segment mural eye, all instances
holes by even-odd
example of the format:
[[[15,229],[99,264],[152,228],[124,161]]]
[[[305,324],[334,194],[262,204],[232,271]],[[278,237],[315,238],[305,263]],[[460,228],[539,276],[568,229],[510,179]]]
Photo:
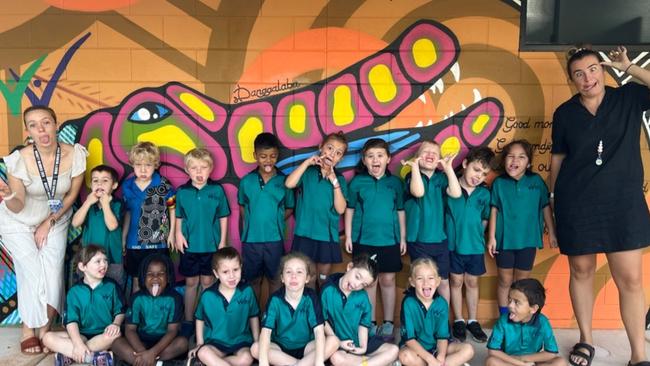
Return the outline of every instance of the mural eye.
[[[151,123],[158,122],[165,118],[171,114],[171,110],[165,106],[161,104],[153,102],[145,102],[136,107],[134,111],[129,115],[129,120],[132,122],[147,123]]]

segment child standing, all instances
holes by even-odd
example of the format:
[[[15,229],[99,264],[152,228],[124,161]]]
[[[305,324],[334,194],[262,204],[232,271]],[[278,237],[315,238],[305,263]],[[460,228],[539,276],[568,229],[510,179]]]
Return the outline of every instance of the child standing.
[[[541,177],[530,170],[532,158],[532,146],[525,140],[515,140],[506,145],[501,152],[505,173],[495,179],[492,185],[491,208],[488,237],[488,252],[492,257],[496,256],[498,279],[497,297],[500,314],[508,313],[508,294],[513,280],[528,278],[533,267],[537,248],[543,248],[543,231],[545,223],[548,230],[550,246],[553,248],[557,247],[555,227],[549,202],[549,194],[547,186]]]
[[[202,290],[211,286],[214,280],[211,263],[213,255],[217,250],[225,246],[228,220],[230,209],[224,190],[221,185],[209,178],[214,165],[212,157],[207,149],[201,148],[196,148],[189,151],[184,158],[185,171],[191,179],[179,188],[176,194],[176,249],[181,252],[179,267],[179,273],[185,276],[185,322],[192,322],[196,301],[199,282]]]
[[[551,366],[564,366],[568,364],[558,353],[558,349],[549,320],[541,312],[545,302],[545,291],[540,282],[535,279],[529,278],[515,281],[512,285],[509,292],[508,305],[508,312],[501,315],[494,327],[487,345],[488,349],[488,357],[486,361],[486,366],[538,366],[542,365]]]
[[[115,339],[120,336],[120,327],[124,317],[124,301],[119,285],[110,278],[105,278],[108,267],[108,262],[104,249],[96,245],[88,245],[80,250],[75,261],[77,270],[83,275],[82,279],[69,290],[66,299],[66,311],[64,315],[64,323],[67,331],[57,332],[49,332],[44,335],[42,340],[45,347],[57,353],[55,357],[55,366],[69,365],[74,362],[100,364],[108,365],[112,364],[112,355],[107,351]]]
[[[183,315],[183,305],[182,298],[172,287],[175,282],[173,266],[169,257],[158,254],[152,254],[143,260],[139,277],[140,283],[144,285],[142,289],[134,295],[130,309],[127,311],[124,337],[119,338],[113,343],[112,350],[119,359],[134,365],[154,365],[157,359],[163,361],[173,359],[188,351],[188,339],[178,335]]]
[[[168,180],[156,171],[160,164],[160,153],[158,147],[150,142],[140,142],[131,148],[129,155],[129,162],[132,166],[134,175],[126,180],[122,186],[123,196],[127,210],[124,221],[124,231],[126,235],[126,273],[133,278],[133,293],[139,289],[138,280],[140,262],[150,254],[157,254],[169,255],[168,248],[174,248],[174,234],[175,216],[174,209],[175,192]]]
[[[384,322],[376,333],[385,338],[393,338],[393,322],[396,296],[395,273],[402,270],[401,256],[406,253],[406,239],[402,181],[387,171],[390,155],[388,144],[382,139],[374,138],[366,141],[362,150],[362,157],[357,169],[357,175],[352,179],[349,187],[348,204],[345,216],[346,251],[355,255],[365,252],[372,256],[377,254],[378,268],[378,280],[381,290]],[[366,288],[372,305],[373,329],[375,326],[375,313],[377,282]],[[371,335],[375,333],[371,328]]]
[[[445,194],[452,198],[457,198],[462,195],[460,187],[452,165],[455,155],[441,156],[440,146],[433,141],[423,141],[415,155],[415,159],[408,162],[401,162],[411,167],[411,171],[406,177],[406,196],[404,205],[406,213],[407,243],[408,252],[412,262],[421,257],[428,256],[436,261],[442,281],[437,291],[449,302],[449,251],[447,237],[445,231]],[[445,173],[436,171],[439,164]]]
[[[259,360],[259,366],[277,365],[296,365],[300,366],[313,365],[323,365],[328,356],[332,354],[338,346],[338,340],[334,337],[326,337],[324,333],[323,314],[315,291],[310,288],[304,288],[311,278],[309,258],[300,253],[292,252],[282,258],[280,266],[280,276],[283,286],[270,297],[262,322],[262,328],[258,342],[254,343],[251,349],[253,357]]]
[[[451,306],[455,320],[452,327],[452,335],[462,342],[466,340],[466,329],[470,332],[475,341],[483,343],[487,341],[487,336],[476,319],[479,297],[478,277],[486,272],[484,255],[485,251],[485,230],[490,213],[490,191],[483,184],[491,169],[491,164],[495,155],[489,147],[479,147],[471,149],[463,162],[463,173],[459,181],[463,193],[459,198],[448,197],[447,202],[446,224],[450,251]],[[463,300],[463,285],[465,285],[466,302],[469,319],[467,324],[463,318],[462,310]]]
[[[363,253],[354,257],[352,262],[348,264],[346,272],[331,275],[322,289],[321,300],[325,322],[325,333],[329,336],[335,336],[338,342],[338,349],[330,358],[331,363],[336,366],[358,365],[381,366],[389,364],[397,359],[398,347],[393,344],[385,343],[382,338],[377,336],[369,337],[368,331],[371,325],[371,305],[366,291],[362,291],[376,280],[377,272],[377,262]]]
[[[401,349],[399,355],[400,360],[403,365],[436,365],[457,366],[462,365],[472,359],[474,351],[471,345],[466,343],[449,343],[448,302],[435,292],[441,281],[435,262],[431,258],[423,257],[414,261],[411,266],[409,281],[411,287],[407,291],[402,303],[401,314]]]
[[[218,250],[213,257],[212,264],[213,272],[218,281],[211,287],[203,291],[196,312],[196,341],[197,347],[190,351],[190,357],[196,357],[204,364],[209,366],[218,365],[226,365],[236,366],[251,365],[253,361],[250,350],[252,343],[258,340],[259,328],[259,308],[253,290],[250,286],[240,282],[242,265],[240,255],[233,247],[225,247]]]
[[[286,178],[285,186],[291,189],[297,188],[296,209],[296,222],[292,250],[301,252],[308,256],[316,266],[314,273],[318,274],[319,286],[324,283],[333,263],[341,263],[342,259],[340,247],[339,230],[339,220],[346,208],[346,202],[347,184],[344,176],[335,170],[335,166],[343,157],[347,150],[347,140],[342,132],[328,134],[319,147],[319,154],[307,159]],[[309,287],[314,287],[317,276],[313,277]]]
[[[253,286],[258,300],[260,299],[260,288],[263,275],[267,278],[270,293],[274,292],[280,285],[277,277],[279,264],[284,251],[284,236],[285,220],[290,214],[294,206],[294,195],[292,191],[285,187],[285,175],[276,169],[280,144],[276,136],[270,133],[261,133],[254,139],[254,157],[259,167],[241,179],[238,194],[238,200],[240,207],[240,215],[243,221],[243,230],[241,235],[243,264],[243,278]]]
[[[82,205],[75,213],[70,223],[76,228],[83,226],[83,232],[81,240],[82,246],[93,244],[103,247],[109,260],[108,277],[113,279],[122,286],[124,274],[122,259],[123,255],[122,244],[122,228],[121,224],[124,214],[124,205],[122,201],[113,197],[112,193],[118,187],[118,174],[113,167],[105,165],[98,165],[91,170],[91,191]]]

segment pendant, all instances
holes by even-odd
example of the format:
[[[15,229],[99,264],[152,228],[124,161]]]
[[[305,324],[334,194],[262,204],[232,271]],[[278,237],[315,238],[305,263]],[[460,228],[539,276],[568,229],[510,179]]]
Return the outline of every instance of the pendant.
[[[602,160],[600,157],[596,159],[595,163],[597,166],[601,166],[603,161]]]
[[[602,154],[604,150],[603,146],[603,142],[601,139],[597,147],[597,158],[595,162],[595,163],[597,166],[601,166],[603,162],[602,158]]]

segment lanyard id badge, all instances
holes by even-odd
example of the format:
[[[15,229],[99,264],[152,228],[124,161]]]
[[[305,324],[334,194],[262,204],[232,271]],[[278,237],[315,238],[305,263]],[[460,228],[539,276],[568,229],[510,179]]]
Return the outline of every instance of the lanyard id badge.
[[[56,213],[63,208],[62,200],[55,198],[56,189],[58,181],[58,177],[61,155],[61,149],[59,144],[57,144],[52,179],[52,187],[48,183],[47,178],[40,153],[34,144],[33,146],[35,159],[45,192],[48,198],[48,205],[52,213]]]

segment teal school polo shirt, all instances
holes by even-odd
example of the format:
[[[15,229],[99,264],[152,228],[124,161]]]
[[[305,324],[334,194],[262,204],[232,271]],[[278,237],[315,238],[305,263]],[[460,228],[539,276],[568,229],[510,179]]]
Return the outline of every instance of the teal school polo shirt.
[[[446,222],[448,241],[450,250],[462,255],[475,255],[484,254],[485,250],[485,229],[482,222],[489,220],[490,212],[490,191],[484,186],[477,186],[469,195],[465,189],[462,189],[462,195],[458,198],[447,197],[447,207]]]
[[[406,214],[407,241],[430,244],[439,243],[447,238],[444,226],[444,218],[446,191],[448,184],[448,180],[446,175],[439,171],[435,171],[431,178],[420,172],[423,183],[425,192],[423,197],[417,198],[411,195],[410,190],[410,184],[412,177],[411,172],[406,176],[405,183],[405,199],[404,206]]]
[[[279,345],[285,349],[295,350],[304,348],[310,341],[314,339],[314,332],[313,330],[316,326],[324,324],[323,315],[316,292],[310,288],[305,288],[301,299],[298,305],[295,309],[285,300],[285,288],[283,286],[270,297],[266,311],[262,320],[262,327],[272,330],[271,341]]]
[[[339,286],[339,281],[344,273],[337,273],[329,276],[328,279],[321,292],[321,302],[324,320],[328,322],[334,331],[335,335],[341,340],[352,340],[358,348],[360,345],[358,335],[359,327],[362,326],[367,328],[371,328],[371,316],[372,308],[366,290],[353,291],[347,296],[342,292]]]
[[[537,353],[544,351],[552,353],[558,353],[558,347],[550,323],[546,317],[540,313],[536,315],[527,323],[510,321],[507,314],[502,314],[494,326],[490,337],[487,344],[488,349],[499,350],[509,355],[527,355]]]
[[[203,291],[195,312],[195,318],[204,322],[204,329],[203,331],[205,343],[216,343],[228,347],[243,344],[252,345],[253,339],[249,321],[251,317],[258,317],[260,312],[255,295],[251,286],[240,282],[229,302],[219,290],[219,281]]]
[[[339,226],[340,216],[336,211],[334,207],[334,191],[331,182],[326,178],[321,175],[320,167],[315,166],[309,166],[301,177],[296,188],[296,216],[295,234],[304,237],[314,240],[339,243]],[[346,197],[348,189],[345,177],[337,172],[336,174],[343,196]]]
[[[413,288],[410,288],[406,293],[402,302],[401,313],[401,324],[400,329],[401,335],[400,346],[403,346],[408,340],[415,339],[426,350],[431,351],[436,349],[437,344],[437,340],[447,340],[449,336],[448,314],[449,314],[448,304],[444,298],[436,293],[431,304],[428,309],[425,306],[417,297]]]
[[[188,243],[187,252],[194,253],[207,253],[216,252],[219,243],[221,238],[220,219],[230,215],[230,208],[223,187],[218,183],[210,179],[199,191],[190,181],[178,188],[176,195],[176,217],[182,219],[182,232]]]
[[[285,218],[285,209],[294,207],[294,192],[284,186],[286,176],[278,170],[276,175],[272,177],[265,183],[257,169],[244,177],[240,182],[238,194],[238,201],[244,210],[244,227],[241,236],[241,241],[247,243],[266,243],[284,240]]]
[[[109,278],[105,278],[93,289],[82,281],[80,281],[69,290],[66,299],[66,310],[64,316],[64,324],[77,323],[79,328],[80,333],[93,336],[104,332],[105,328],[112,323],[117,315],[125,313],[125,302],[120,287],[116,282]]]
[[[547,186],[538,174],[529,172],[523,175],[518,181],[505,174],[498,177],[494,180],[492,187],[491,205],[498,209],[496,231],[497,249],[514,250],[532,247],[543,248],[542,240],[544,225],[543,210],[549,203]]]
[[[179,293],[170,287],[167,287],[163,293],[158,296],[153,296],[146,290],[141,290],[135,294],[132,304],[126,314],[126,324],[131,324],[136,325],[138,334],[144,335],[150,338],[158,338],[165,335],[169,324],[173,324],[180,323],[183,319],[184,312],[183,307],[183,300]]]
[[[109,205],[112,212],[118,221],[118,227],[114,230],[110,231],[106,225],[103,212],[99,203],[92,205],[88,211],[83,229],[81,241],[83,247],[93,244],[101,246],[105,249],[110,264],[121,264],[123,255],[122,250],[122,225],[124,214],[124,206],[122,200],[113,197]]]
[[[403,198],[404,194],[404,188],[402,180],[387,173],[379,179],[374,178],[366,173],[361,173],[355,176],[350,183],[348,199],[348,208],[354,209],[352,225],[352,241],[359,244],[377,246],[391,246],[400,243],[400,230],[397,211],[404,210]]]

